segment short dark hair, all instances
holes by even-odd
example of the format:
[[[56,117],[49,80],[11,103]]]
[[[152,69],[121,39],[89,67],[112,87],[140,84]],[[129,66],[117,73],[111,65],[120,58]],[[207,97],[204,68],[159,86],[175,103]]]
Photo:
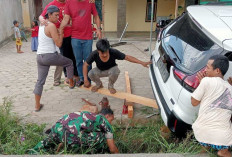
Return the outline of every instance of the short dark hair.
[[[110,46],[109,41],[106,39],[102,39],[98,40],[98,42],[96,44],[97,50],[101,51],[102,52],[107,52],[105,51],[109,50]]]
[[[101,110],[100,113],[100,114],[105,115],[110,114],[108,115],[113,115],[114,114],[112,110],[109,108],[105,108]]]
[[[16,20],[14,20],[13,23],[15,25],[19,22]]]
[[[222,55],[216,55],[212,56],[208,59],[210,60],[214,60],[213,64],[212,62],[213,69],[214,69],[218,68],[221,72],[223,76],[225,75],[228,70],[229,66],[229,61],[227,57]]]
[[[45,15],[45,18],[48,19],[48,15],[49,13],[52,14],[55,12],[60,12],[59,8],[58,7],[54,5],[50,5],[47,9],[47,11]]]

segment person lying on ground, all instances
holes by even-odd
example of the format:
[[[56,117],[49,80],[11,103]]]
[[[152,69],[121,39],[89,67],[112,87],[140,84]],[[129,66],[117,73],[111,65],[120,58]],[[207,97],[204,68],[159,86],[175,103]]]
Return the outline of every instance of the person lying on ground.
[[[200,84],[194,92],[192,93],[191,102],[194,107],[200,105],[198,116],[196,120],[192,126],[194,133],[195,137],[200,144],[205,147],[211,147],[214,149],[218,150],[218,155],[224,157],[231,157],[231,153],[229,152],[228,148],[232,146],[232,127],[231,123],[232,105],[232,97],[231,99],[232,88],[230,84],[226,81],[223,78],[229,67],[229,62],[228,58],[222,55],[217,55],[210,57],[208,62],[204,73],[199,72],[197,76],[200,81]]]
[[[52,146],[57,145],[62,146],[66,146],[68,150],[74,153],[85,153],[89,154],[106,153],[110,151],[112,153],[119,153],[118,149],[114,142],[113,135],[113,131],[111,123],[114,119],[113,111],[109,108],[105,108],[100,111],[100,114],[91,113],[86,111],[80,112],[76,112],[65,115],[53,125],[49,134],[47,138],[37,144],[34,148],[29,151],[29,154],[36,154],[42,151],[48,151]],[[58,147],[59,150],[62,147]]]
[[[134,57],[125,54],[115,49],[111,48],[110,47],[109,41],[106,39],[100,39],[96,44],[97,50],[93,51],[86,60],[86,61],[83,66],[84,82],[84,86],[88,88],[90,87],[90,83],[88,79],[88,75],[92,81],[96,83],[96,85],[91,89],[93,93],[94,92],[98,91],[98,89],[103,88],[102,82],[101,82],[100,78],[103,77],[109,77],[109,79],[108,88],[111,94],[115,94],[117,92],[114,88],[114,84],[116,81],[120,73],[120,71],[116,63],[116,60],[126,60],[130,62],[137,63],[143,65],[144,67],[148,67],[148,65],[152,63],[150,62],[144,62],[139,60]],[[88,66],[92,64],[95,60],[97,66],[88,72]]]
[[[54,23],[58,22],[59,14],[59,8],[53,5],[52,5],[47,8],[46,18],[47,18],[49,22],[47,26],[43,26],[45,25],[39,27],[39,36],[38,38],[39,42],[37,54],[38,77],[37,83],[36,83],[34,91],[36,104],[35,106],[35,110],[36,112],[40,111],[43,106],[40,102],[41,97],[43,89],[43,84],[44,86],[49,70],[50,66],[54,65],[66,67],[67,72],[67,76],[70,82],[69,87],[71,89],[75,87],[75,82],[73,79],[74,70],[73,69],[73,64],[72,60],[61,55],[57,53],[56,49],[56,45],[57,47],[61,47],[63,38],[63,32],[59,32]]]

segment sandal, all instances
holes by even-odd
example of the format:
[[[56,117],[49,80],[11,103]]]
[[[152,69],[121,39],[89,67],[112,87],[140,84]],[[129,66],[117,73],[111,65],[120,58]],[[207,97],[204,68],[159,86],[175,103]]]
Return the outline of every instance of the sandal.
[[[72,87],[69,83],[69,88],[72,89],[76,86],[76,80],[74,78],[73,82],[73,86]]]
[[[111,94],[115,94],[117,91],[113,88],[108,88]]]
[[[93,92],[97,92],[99,90],[97,89],[103,88],[103,87],[102,83],[100,86],[96,86],[98,85],[92,87],[91,91]]]
[[[67,79],[64,80],[64,85],[69,85],[69,80]]]
[[[59,86],[61,83],[62,82],[54,82],[53,86]]]
[[[43,104],[40,104],[40,108],[36,110],[35,111],[35,112],[39,112],[44,106]]]
[[[76,86],[79,87],[83,85],[85,83],[81,80],[80,80],[76,82]]]

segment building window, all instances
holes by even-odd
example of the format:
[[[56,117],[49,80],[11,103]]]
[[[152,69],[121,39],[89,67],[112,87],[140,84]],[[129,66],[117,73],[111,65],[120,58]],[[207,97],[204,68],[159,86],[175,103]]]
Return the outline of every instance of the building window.
[[[151,14],[152,10],[152,4],[151,0],[147,0],[146,11],[146,15],[145,22],[151,22],[151,16],[152,12]],[[154,0],[154,9],[153,18],[153,22],[157,21],[156,20],[156,10],[157,2],[158,1]]]

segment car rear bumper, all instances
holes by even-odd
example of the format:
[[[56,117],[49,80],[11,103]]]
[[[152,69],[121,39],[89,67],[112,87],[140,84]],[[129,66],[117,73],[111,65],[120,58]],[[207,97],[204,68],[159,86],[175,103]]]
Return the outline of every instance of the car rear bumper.
[[[183,135],[184,134],[189,130],[191,129],[191,125],[188,124],[181,120],[174,112],[170,110],[164,98],[160,89],[154,72],[153,65],[152,63],[150,66],[150,80],[152,85],[152,89],[155,97],[157,101],[157,103],[161,111],[161,115],[163,119],[165,123],[169,128],[171,131],[179,135]],[[163,113],[165,114],[165,118],[162,116],[162,112]]]

